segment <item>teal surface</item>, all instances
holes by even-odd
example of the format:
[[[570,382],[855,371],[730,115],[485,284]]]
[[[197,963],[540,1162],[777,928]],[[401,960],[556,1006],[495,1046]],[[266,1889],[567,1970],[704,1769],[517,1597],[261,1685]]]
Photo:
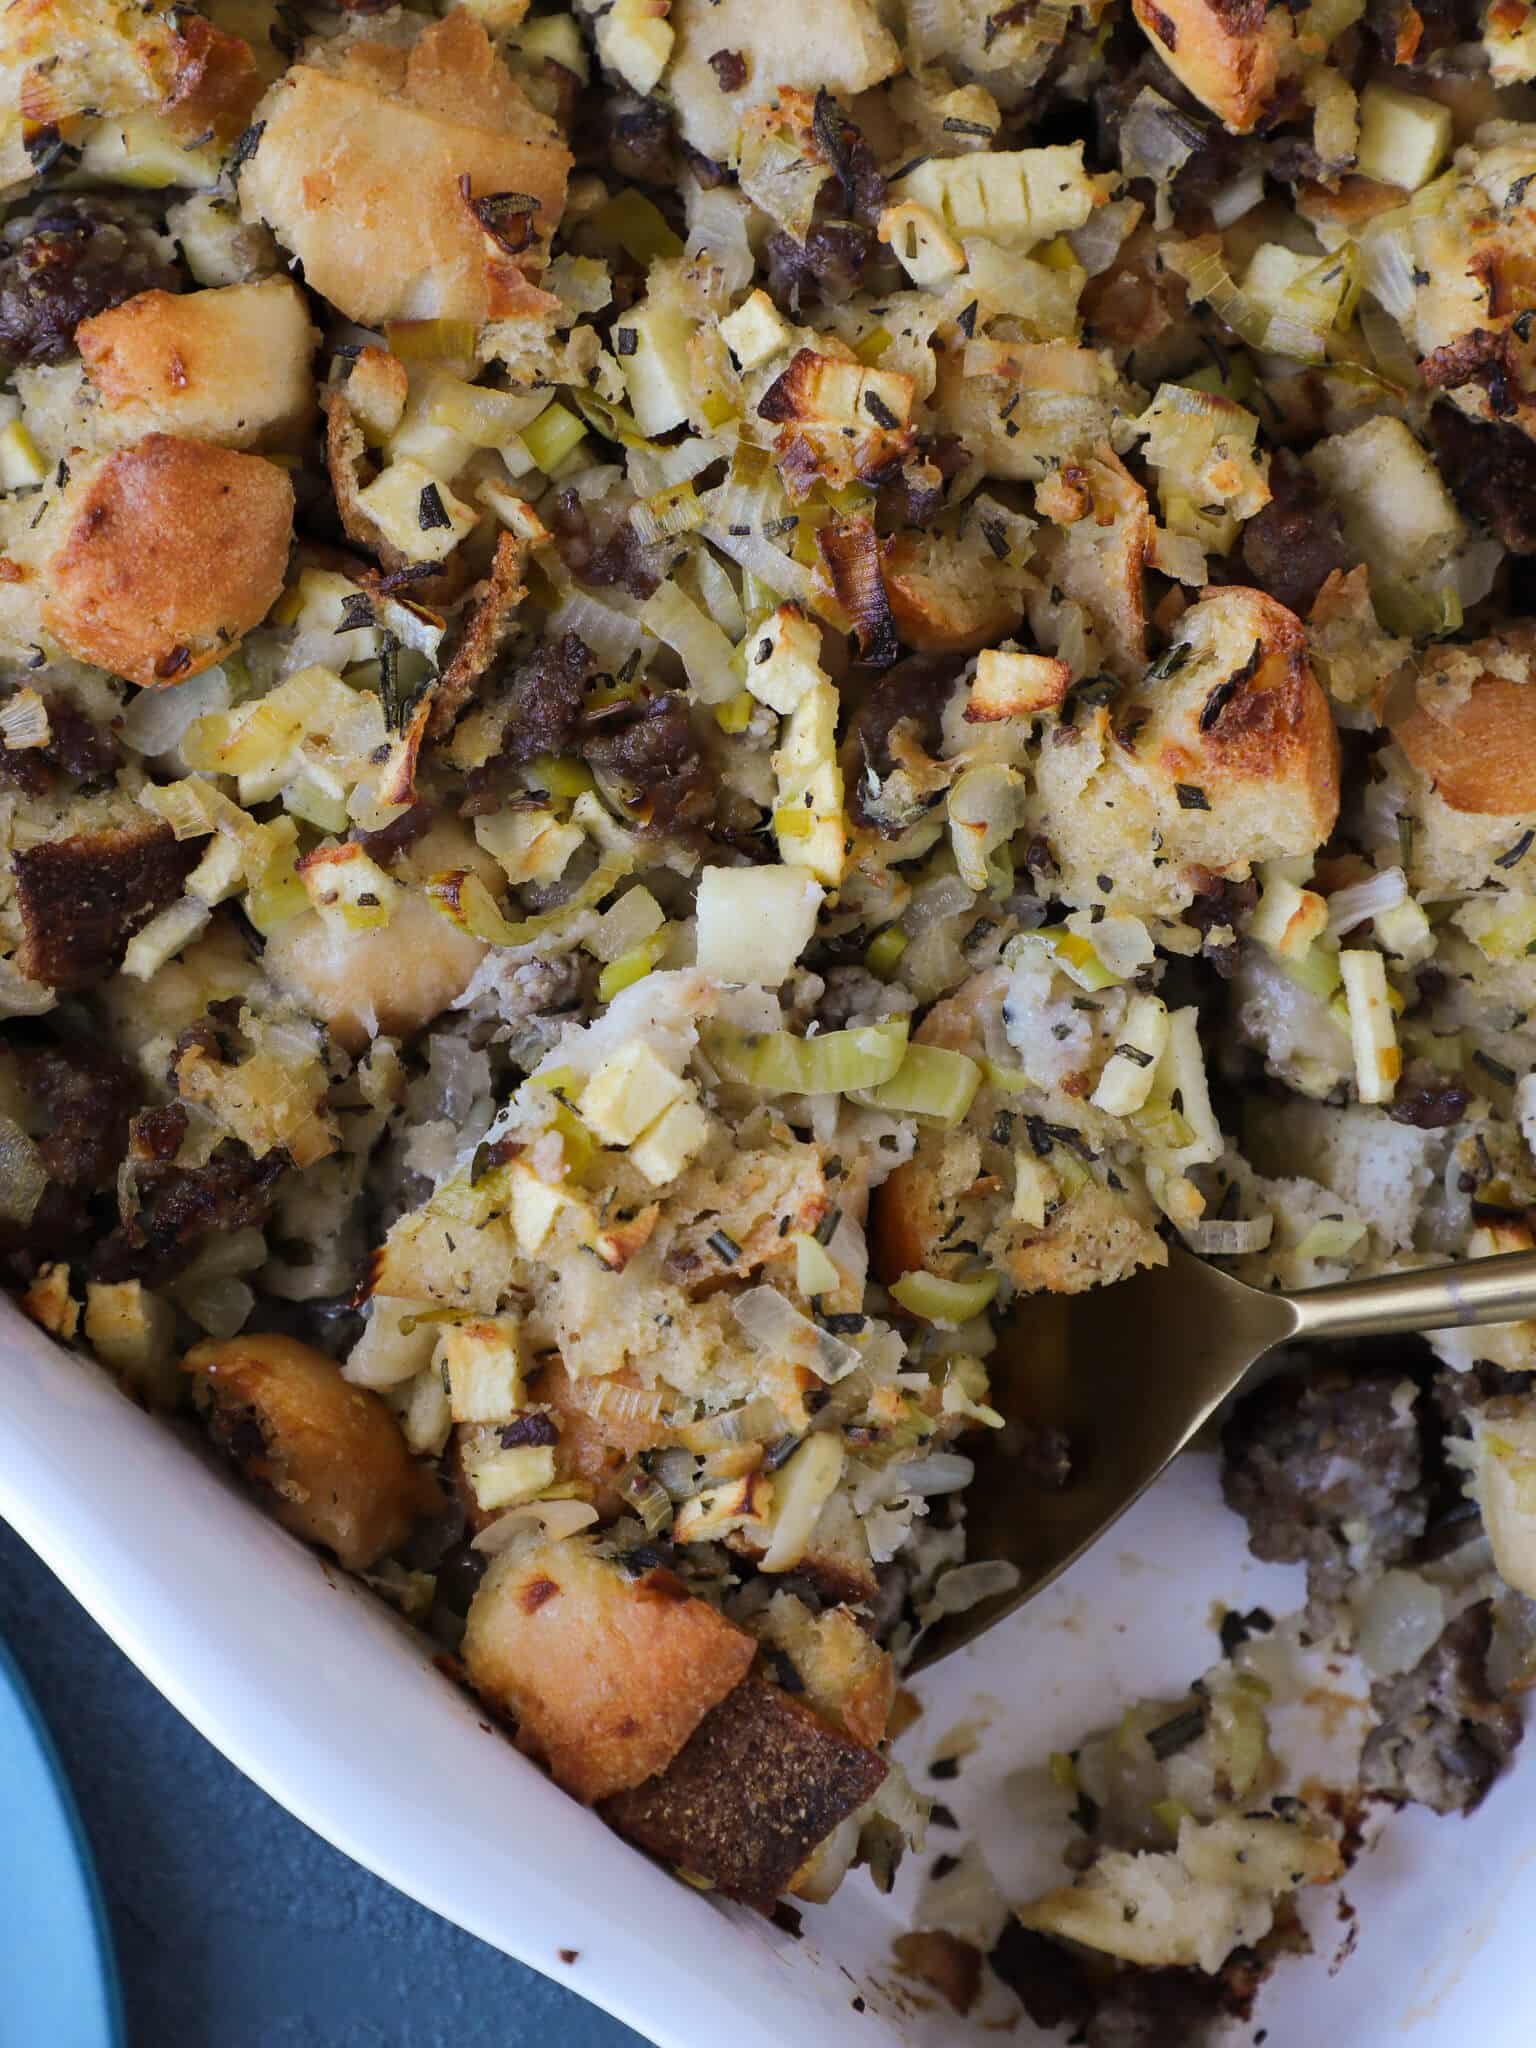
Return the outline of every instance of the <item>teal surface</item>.
[[[123,2033],[111,1943],[86,1841],[51,1740],[14,1661],[0,1642],[0,1985],[0,2048],[121,2048]]]

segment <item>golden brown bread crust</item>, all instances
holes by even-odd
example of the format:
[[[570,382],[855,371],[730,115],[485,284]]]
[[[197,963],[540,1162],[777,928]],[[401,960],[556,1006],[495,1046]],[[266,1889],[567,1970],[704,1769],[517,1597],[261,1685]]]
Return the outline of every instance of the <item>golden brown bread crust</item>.
[[[285,473],[264,459],[156,433],[72,480],[59,513],[61,536],[47,566],[43,624],[73,655],[144,686],[179,682],[216,662],[265,616],[281,592],[292,532],[293,486]]]
[[[483,1695],[518,1718],[520,1745],[546,1762],[557,1782],[587,1804],[623,1791],[665,1769],[710,1709],[742,1681],[755,1656],[755,1640],[703,1601],[691,1596],[671,1571],[655,1570],[631,1581],[580,1543],[566,1540],[495,1560],[472,1601],[462,1651],[470,1680]]]
[[[104,980],[118,968],[129,940],[160,911],[176,900],[200,852],[194,842],[176,842],[168,826],[146,815],[139,821],[16,849],[12,860],[17,902],[23,925],[23,939],[15,960],[20,973],[56,989],[80,989]]]
[[[1266,27],[1264,0],[1168,0],[1165,6],[1153,0],[1134,0],[1134,14],[1159,56],[1179,80],[1234,133],[1250,132],[1274,92],[1279,76],[1279,41]]]
[[[1486,815],[1518,815],[1536,810],[1536,685],[1485,672],[1465,695],[1421,689],[1408,713],[1394,722],[1393,735],[1415,770],[1430,782],[1441,799],[1457,812]]]
[[[298,288],[287,278],[270,279],[183,294],[147,291],[79,324],[74,339],[102,409],[111,416],[114,440],[129,440],[159,429],[242,449],[270,443],[304,424],[316,409],[310,358],[319,338]]]
[[[1011,580],[997,573],[995,564],[983,565],[975,576],[962,575],[951,550],[932,547],[922,533],[908,531],[897,536],[886,549],[880,566],[886,594],[904,645],[923,653],[972,652],[1007,637],[1018,625],[1023,607]]]
[[[1334,827],[1339,803],[1339,743],[1328,702],[1311,669],[1305,629],[1295,615],[1262,591],[1209,585],[1201,594],[1201,603],[1220,606],[1219,644],[1249,643],[1259,659],[1216,704],[1196,681],[1192,663],[1188,685],[1176,681],[1166,697],[1153,764],[1171,783],[1199,785],[1211,799],[1238,797],[1266,785],[1284,785],[1287,804],[1301,806],[1319,845]]]
[[[419,1520],[441,1509],[443,1499],[429,1473],[412,1459],[393,1414],[377,1394],[346,1382],[333,1360],[297,1340],[274,1335],[244,1335],[197,1344],[182,1361],[182,1369],[192,1376],[213,1437],[270,1496],[274,1517],[293,1533],[332,1549],[347,1569],[364,1569],[401,1547]]]
[[[1035,562],[1050,591],[1051,608],[1058,606],[1057,591],[1084,607],[1103,641],[1108,668],[1126,682],[1138,680],[1146,664],[1145,570],[1153,542],[1153,522],[1146,492],[1106,442],[1081,460],[1064,465],[1039,487],[1037,506],[1060,524],[1041,530]]]
[[[889,1769],[878,1753],[852,1740],[779,1687],[756,1679],[740,1686],[707,1716],[664,1774],[603,1803],[603,1817],[650,1854],[710,1883],[723,1895],[768,1911],[818,1844],[877,1792]]]
[[[482,27],[461,7],[428,28],[412,49],[359,41],[339,59],[296,64],[276,85],[258,110],[266,126],[239,183],[244,218],[265,220],[304,263],[306,281],[348,317],[364,323],[435,318],[479,323],[554,304],[530,289],[561,215],[571,157],[555,130],[525,101]],[[516,252],[484,229],[470,202],[510,192],[538,200],[532,219],[537,239]]]

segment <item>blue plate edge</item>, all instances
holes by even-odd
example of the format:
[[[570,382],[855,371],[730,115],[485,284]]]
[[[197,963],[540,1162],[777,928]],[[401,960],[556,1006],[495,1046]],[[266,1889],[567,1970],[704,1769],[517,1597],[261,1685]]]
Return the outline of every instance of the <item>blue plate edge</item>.
[[[61,1758],[50,1729],[23,1670],[4,1639],[0,1637],[0,1682],[8,1682],[25,1712],[52,1775],[59,1803],[73,1842],[90,1911],[103,1982],[110,2048],[127,2048],[126,2023],[114,1939],[92,1845]]]

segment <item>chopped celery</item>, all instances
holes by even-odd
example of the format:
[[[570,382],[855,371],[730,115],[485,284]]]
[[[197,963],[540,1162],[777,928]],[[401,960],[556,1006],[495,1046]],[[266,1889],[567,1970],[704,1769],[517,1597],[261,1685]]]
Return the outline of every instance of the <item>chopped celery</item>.
[[[751,718],[755,701],[750,691],[743,689],[731,698],[714,707],[714,715],[721,730],[729,734],[738,734],[746,730]]]
[[[894,338],[885,326],[877,326],[855,346],[855,353],[860,361],[869,367],[875,365],[892,345]]]
[[[474,363],[477,356],[478,329],[474,323],[456,320],[427,319],[386,324],[385,331],[389,351],[403,361],[453,361]]]
[[[950,1326],[958,1326],[978,1316],[990,1305],[998,1290],[999,1277],[994,1271],[970,1280],[950,1280],[923,1270],[908,1272],[890,1288],[892,1296],[902,1308],[924,1320]]]
[[[524,946],[560,928],[600,901],[628,870],[628,861],[612,858],[601,863],[564,903],[547,913],[516,922],[507,920],[481,878],[464,870],[433,874],[426,883],[427,899],[438,912],[485,943],[501,946]]]
[[[956,1124],[964,1117],[980,1085],[982,1074],[979,1064],[963,1054],[927,1045],[909,1045],[897,1074],[872,1092],[874,1106],[898,1114],[913,1114],[935,1119],[947,1125]]]

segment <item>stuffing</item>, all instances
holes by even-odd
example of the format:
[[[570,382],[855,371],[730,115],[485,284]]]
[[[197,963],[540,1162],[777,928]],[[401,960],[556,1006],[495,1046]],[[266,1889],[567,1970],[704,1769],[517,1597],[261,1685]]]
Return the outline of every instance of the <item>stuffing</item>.
[[[215,137],[226,145],[240,134],[260,93],[262,80],[250,46],[197,14],[153,3],[126,15],[107,0],[18,0],[5,10],[0,36],[0,85],[13,116],[0,160],[0,179],[8,186],[26,181],[51,162],[52,148],[28,149],[23,141],[23,122],[44,133],[46,142],[88,148],[93,135],[126,118],[150,117],[175,148]]]
[[[560,219],[571,157],[554,129],[522,95],[481,25],[460,8],[427,28],[412,48],[357,39],[332,54],[292,66],[257,110],[260,138],[239,179],[242,214],[249,221],[265,221],[303,264],[306,282],[358,322],[454,320],[478,324],[541,311],[546,299],[534,286]],[[510,194],[532,202],[504,219],[494,203]],[[403,189],[398,171],[408,160],[412,175]]]
[[[471,1682],[486,1700],[516,1717],[521,1744],[547,1764],[556,1781],[588,1805],[623,1792],[665,1771],[707,1715],[745,1678],[757,1650],[753,1638],[685,1589],[672,1572],[659,1567],[628,1576],[583,1543],[566,1539],[495,1559],[471,1602],[462,1653]]]
[[[71,653],[148,687],[178,683],[219,661],[265,616],[281,592],[292,531],[294,488],[284,472],[261,458],[155,432],[135,445],[76,469],[49,513],[42,624]]]
[[[289,279],[272,278],[179,295],[150,291],[81,323],[75,337],[95,401],[84,417],[90,445],[120,446],[152,433],[172,434],[237,449],[283,446],[312,421],[316,408],[310,361],[318,340],[301,293]]]
[[[1134,15],[1155,51],[1184,87],[1222,120],[1230,133],[1247,133],[1258,125],[1280,83],[1293,38],[1288,24],[1273,23],[1261,7],[1213,0],[1172,0],[1166,9],[1149,0],[1134,0]]]
[[[429,1473],[411,1459],[394,1418],[378,1395],[347,1383],[334,1362],[305,1344],[280,1336],[250,1336],[198,1344],[181,1361],[215,1442],[270,1499],[274,1517],[293,1532],[328,1547],[348,1569],[365,1569],[404,1545],[417,1523],[441,1509],[441,1496]]]
[[[435,827],[414,845],[394,872],[408,885],[387,925],[376,929],[347,927],[310,910],[285,922],[271,935],[264,960],[270,978],[320,1019],[343,1046],[360,1052],[378,1032],[410,1039],[466,990],[487,952],[486,944],[441,914],[429,902],[420,884],[432,873],[466,868],[491,884],[499,877],[496,865],[460,830],[446,824]]]
[[[1312,852],[1331,832],[1338,809],[1339,746],[1328,707],[1308,660],[1304,630],[1292,614],[1259,592],[1231,586],[1209,590],[1181,617],[1174,646],[1144,677],[1145,696],[1134,687],[1112,712],[1098,705],[1056,733],[1041,750],[1027,808],[1028,823],[1048,847],[1053,865],[1041,877],[1045,889],[1076,902],[1099,900],[1098,876],[1112,877],[1117,907],[1176,911],[1189,904],[1204,874],[1244,878],[1255,861]]]
[[[663,82],[685,142],[707,157],[724,162],[733,156],[744,115],[771,100],[781,86],[851,95],[868,90],[900,69],[900,51],[871,0],[825,0],[813,10],[782,18],[766,14],[753,0],[673,0],[668,19],[676,40]],[[722,49],[736,54],[745,70],[738,82],[727,82],[710,60]]]
[[[1430,652],[1416,666],[1413,691],[1405,709],[1391,719],[1393,745],[1386,756],[1382,794],[1393,818],[1407,822],[1407,867],[1413,886],[1440,895],[1492,885],[1507,887],[1527,832],[1536,827],[1536,779],[1530,774],[1532,721],[1536,714],[1536,688],[1528,678],[1529,652],[1518,634],[1509,640]]]

